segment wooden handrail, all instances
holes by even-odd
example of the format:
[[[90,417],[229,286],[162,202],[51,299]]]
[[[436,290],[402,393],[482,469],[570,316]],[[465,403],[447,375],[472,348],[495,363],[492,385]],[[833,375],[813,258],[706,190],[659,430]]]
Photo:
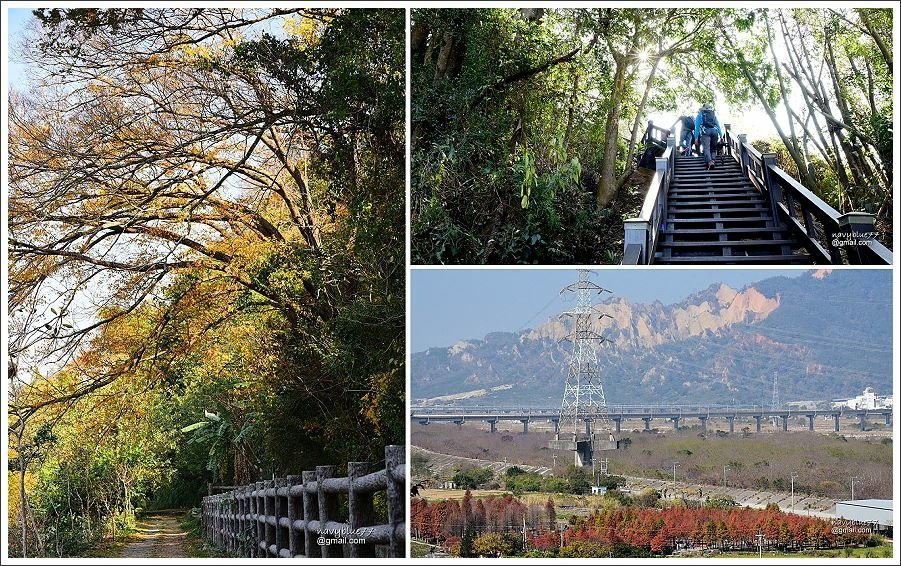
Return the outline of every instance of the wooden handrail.
[[[734,157],[741,164],[744,174],[769,202],[774,213],[800,240],[805,248],[820,264],[893,264],[893,252],[875,239],[873,215],[857,212],[842,214],[778,166],[775,154],[760,152],[746,141],[746,136],[742,135],[732,144]]]
[[[674,136],[668,132],[666,140],[666,148],[662,156],[655,159],[655,171],[638,217],[625,220],[624,250],[622,264],[650,264],[653,258],[653,252],[656,247],[660,231],[665,225],[665,220],[668,190],[673,176],[676,149]],[[654,129],[664,132],[670,131],[665,129],[656,127],[650,122],[647,130],[648,134]]]

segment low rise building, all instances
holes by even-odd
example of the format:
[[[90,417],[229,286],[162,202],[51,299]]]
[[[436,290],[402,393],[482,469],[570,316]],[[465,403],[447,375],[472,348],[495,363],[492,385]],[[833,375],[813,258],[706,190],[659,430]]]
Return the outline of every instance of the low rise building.
[[[872,387],[867,387],[861,395],[845,400],[837,400],[832,403],[832,408],[848,408],[854,410],[864,410],[887,409],[893,407],[893,398],[891,395],[883,396],[879,396]]]
[[[893,529],[893,501],[889,499],[855,499],[857,500],[841,501],[836,503],[835,515],[839,518],[833,528],[856,529],[869,529],[882,532]]]

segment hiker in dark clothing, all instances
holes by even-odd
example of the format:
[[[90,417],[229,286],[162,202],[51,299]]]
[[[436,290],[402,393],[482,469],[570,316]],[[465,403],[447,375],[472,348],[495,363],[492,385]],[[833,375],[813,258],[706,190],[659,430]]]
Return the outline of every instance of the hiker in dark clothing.
[[[712,151],[713,145],[717,143],[722,134],[723,130],[711,105],[705,103],[700,110],[695,120],[695,126],[694,133],[696,141],[703,145],[704,157],[708,169],[714,168],[715,164]]]
[[[681,127],[681,133],[680,148],[685,148],[680,151],[684,155],[690,155],[694,139],[695,121],[691,116],[684,115],[680,117]]]

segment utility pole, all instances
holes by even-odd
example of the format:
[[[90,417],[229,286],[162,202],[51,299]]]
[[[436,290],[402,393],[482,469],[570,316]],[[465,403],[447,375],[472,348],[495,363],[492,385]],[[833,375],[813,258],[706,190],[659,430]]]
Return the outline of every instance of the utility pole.
[[[854,485],[855,481],[861,479],[857,476],[853,476],[850,478],[851,484],[851,498],[852,502],[855,498],[854,493]]]
[[[771,407],[771,411],[777,411],[781,406],[778,391],[778,375],[775,371],[773,375],[772,396]],[[778,418],[776,415],[772,415],[772,421],[774,426],[778,425]]]
[[[673,496],[675,500],[676,488],[676,468],[680,466],[679,462],[673,462]]]
[[[525,515],[523,515],[522,520],[522,528],[523,546],[524,551],[527,547],[526,523]]]
[[[723,467],[723,487],[724,491],[725,491],[727,487],[726,478],[726,471],[730,469],[732,469],[725,465]]]
[[[794,510],[794,481],[797,476],[798,478],[798,474],[795,472],[791,472],[791,477],[790,475],[791,483],[791,507],[792,513]]]
[[[762,531],[758,530],[758,532],[756,536],[758,540],[759,552],[759,557],[762,558],[762,557],[763,536]]]

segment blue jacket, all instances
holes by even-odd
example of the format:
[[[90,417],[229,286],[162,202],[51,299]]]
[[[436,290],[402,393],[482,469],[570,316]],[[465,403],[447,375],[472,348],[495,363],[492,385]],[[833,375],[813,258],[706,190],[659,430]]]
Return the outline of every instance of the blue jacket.
[[[695,139],[700,140],[702,123],[702,113],[703,112],[699,111],[695,119]],[[720,138],[723,136],[723,129],[721,126],[717,116],[715,116],[716,120],[716,129]]]

